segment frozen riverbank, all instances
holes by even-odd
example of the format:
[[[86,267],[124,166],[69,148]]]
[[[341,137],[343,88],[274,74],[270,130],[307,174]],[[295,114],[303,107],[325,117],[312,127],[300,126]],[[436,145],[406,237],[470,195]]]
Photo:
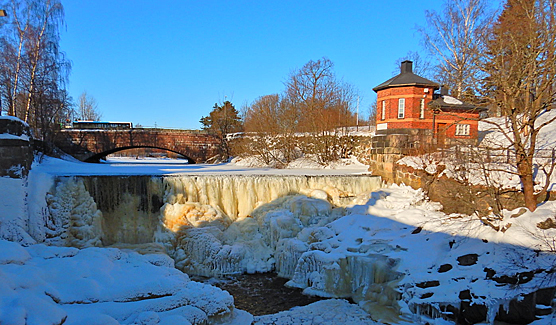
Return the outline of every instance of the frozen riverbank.
[[[524,323],[549,324],[553,317],[551,304],[555,285],[553,248],[550,241],[556,234],[550,225],[555,222],[556,204],[549,202],[542,205],[533,213],[526,211],[506,211],[500,225],[504,232],[495,230],[471,216],[442,214],[437,204],[428,201],[420,191],[395,186],[357,195],[340,208],[325,189],[302,195],[285,196],[258,207],[246,216],[229,223],[196,223],[204,218],[206,214],[176,215],[171,219],[184,221],[169,241],[158,239],[168,249],[180,269],[223,269],[227,260],[232,270],[257,271],[273,269],[290,280],[288,285],[322,296],[354,299],[359,305],[346,305],[345,301],[333,300],[326,310],[311,306],[266,317],[255,318],[245,313],[235,312],[228,294],[207,285],[194,284],[182,273],[168,266],[168,258],[161,259],[158,254],[141,255],[113,248],[59,248],[30,244],[37,239],[39,222],[56,223],[51,214],[44,214],[46,192],[53,197],[66,198],[58,206],[80,230],[71,234],[78,245],[95,245],[103,238],[101,233],[88,232],[92,236],[84,236],[103,215],[96,214],[95,196],[87,195],[75,184],[55,195],[52,181],[56,173],[53,160],[33,170],[27,183],[0,178],[0,190],[10,194],[10,202],[2,201],[2,218],[0,226],[2,237],[25,243],[27,248],[9,242],[0,255],[0,270],[10,281],[0,288],[0,311],[22,319],[45,312],[32,302],[45,300],[45,308],[52,308],[53,315],[73,319],[74,309],[85,312],[88,307],[98,323],[107,318],[113,323],[133,323],[137,319],[152,319],[152,324],[163,323],[190,309],[190,297],[197,293],[222,301],[227,310],[217,317],[197,306],[211,322],[239,323],[285,321],[291,324],[306,322],[303,310],[315,320],[325,320],[332,324],[339,319],[373,323],[371,319],[403,323],[460,321],[467,319],[489,323],[497,317],[503,320],[517,316],[516,310],[530,310],[519,322]],[[173,295],[172,286],[182,287],[187,285],[194,286],[198,292],[185,291],[180,303],[168,302],[179,309],[146,307],[149,312],[143,315],[131,306],[136,303],[159,305]],[[70,286],[57,280],[71,267],[78,268]],[[130,287],[126,279],[127,272],[131,280],[145,272],[148,284]],[[72,293],[78,302],[93,297],[87,304],[69,304]],[[99,255],[103,262],[89,263],[90,255]],[[155,292],[152,297],[144,300],[145,292]],[[113,304],[126,307],[98,309]],[[21,215],[27,213],[33,218],[26,220]],[[80,167],[67,172],[81,173]],[[51,224],[50,230],[63,229]],[[120,314],[120,310],[127,310],[127,316]],[[125,167],[115,175],[123,175]],[[328,310],[336,310],[336,318]],[[53,232],[54,237],[64,232]],[[29,279],[40,279],[31,284]],[[538,224],[548,225],[541,229]]]

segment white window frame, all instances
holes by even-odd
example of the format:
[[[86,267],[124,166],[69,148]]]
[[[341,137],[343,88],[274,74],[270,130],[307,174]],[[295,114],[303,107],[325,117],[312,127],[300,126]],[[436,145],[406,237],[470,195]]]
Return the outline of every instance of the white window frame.
[[[420,100],[420,113],[419,117],[420,119],[424,119],[425,117],[425,100],[426,99],[422,98]]]
[[[470,134],[470,125],[468,124],[456,124],[456,130],[455,135],[458,136],[469,136]]]
[[[405,98],[399,98],[398,103],[398,119],[404,119],[405,117]]]
[[[385,120],[386,116],[386,101],[384,100],[382,101],[381,114],[381,120]]]

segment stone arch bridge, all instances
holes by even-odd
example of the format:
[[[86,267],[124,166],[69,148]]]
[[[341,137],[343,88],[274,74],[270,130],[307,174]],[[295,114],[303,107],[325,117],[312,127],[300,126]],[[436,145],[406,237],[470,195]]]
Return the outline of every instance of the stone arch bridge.
[[[204,162],[216,155],[220,141],[214,136],[203,131],[193,130],[131,128],[131,129],[64,129],[59,133],[55,142],[60,149],[82,161],[97,161],[109,154],[122,150],[138,148],[152,148],[161,149],[183,155],[192,163]]]

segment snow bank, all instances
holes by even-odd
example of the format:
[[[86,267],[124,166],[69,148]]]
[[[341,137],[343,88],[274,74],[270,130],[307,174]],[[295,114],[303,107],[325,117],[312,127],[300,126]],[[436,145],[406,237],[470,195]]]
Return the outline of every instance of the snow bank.
[[[340,171],[344,170],[353,171],[357,171],[362,174],[367,173],[368,166],[360,162],[354,157],[346,158],[331,162],[328,165],[324,166],[322,164],[318,163],[316,159],[308,156],[306,156],[295,159],[282,168],[288,170],[300,170],[302,169],[307,171],[311,170],[315,171],[319,170]],[[256,156],[234,157],[229,164],[241,167],[258,168],[275,168],[276,161],[273,166],[265,164],[262,158],[255,155]]]
[[[289,285],[302,288],[308,293],[331,297],[350,297],[356,301],[376,319],[388,320],[395,319],[400,314],[417,314],[420,321],[426,320],[424,305],[428,310],[449,305],[460,307],[462,292],[469,290],[471,303],[486,306],[489,312],[487,322],[493,321],[500,306],[507,306],[510,300],[523,297],[539,289],[556,286],[556,280],[551,274],[556,258],[553,242],[547,239],[556,237],[556,228],[541,230],[535,224],[555,216],[556,202],[546,203],[534,213],[527,212],[517,218],[514,212],[506,211],[507,217],[505,222],[513,224],[505,233],[496,231],[481,223],[479,219],[461,215],[446,215],[438,211],[439,205],[423,201],[423,193],[406,187],[394,186],[371,194],[366,203],[348,208],[348,214],[326,225],[327,230],[314,229],[316,235],[309,239],[299,235],[295,238],[304,244],[299,243],[293,247],[306,248],[299,258],[299,252],[292,256],[299,259]],[[513,280],[525,277],[517,288],[511,284]],[[442,311],[437,308],[436,317],[442,317]]]
[[[218,321],[233,322],[234,318],[243,319],[246,313],[234,310],[232,297],[226,292],[214,287],[191,281],[188,276],[173,268],[173,261],[164,255],[150,256],[112,248],[92,248],[82,249],[36,245],[25,248],[16,243],[0,240],[0,319],[7,324],[104,324],[135,323],[164,324],[201,324]]]
[[[369,315],[362,309],[356,305],[351,304],[344,300],[332,299],[314,303],[307,306],[301,307],[271,315],[259,316],[255,317],[253,325],[290,324],[344,324],[348,325],[369,324],[379,324],[371,319]]]
[[[0,177],[0,239],[4,239],[23,243],[28,245],[36,242],[28,233],[27,206],[27,179],[3,177]]]

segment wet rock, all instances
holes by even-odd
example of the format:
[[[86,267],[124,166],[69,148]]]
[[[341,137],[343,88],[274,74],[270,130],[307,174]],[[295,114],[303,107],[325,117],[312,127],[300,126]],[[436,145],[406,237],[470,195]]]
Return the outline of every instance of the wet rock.
[[[534,294],[529,294],[524,296],[519,299],[514,299],[510,301],[509,306],[506,311],[501,305],[498,312],[497,319],[498,320],[515,324],[527,324],[537,319],[535,315],[536,308],[534,298]]]
[[[474,324],[486,321],[487,317],[488,308],[486,306],[470,302],[462,301],[460,307],[460,311],[458,319],[458,324]]]
[[[472,298],[470,291],[471,290],[464,290],[459,293],[459,299],[464,300],[471,300]]]
[[[459,265],[464,266],[470,266],[476,264],[478,259],[478,255],[476,254],[467,254],[457,258],[458,262]]]
[[[517,297],[511,300],[507,309],[500,307],[496,319],[497,320],[514,324],[528,324],[538,319],[542,316],[552,313],[551,303],[555,296],[556,290],[555,286],[548,288],[544,288],[536,291],[529,294]]]
[[[548,315],[552,313],[552,308],[551,306],[541,305],[537,305],[535,311],[535,315],[538,316],[544,316]]]
[[[486,321],[487,317],[488,308],[484,305],[479,304],[472,300],[476,297],[469,290],[465,290],[460,292],[459,297],[461,300],[459,313],[458,318],[458,324],[474,324]]]

